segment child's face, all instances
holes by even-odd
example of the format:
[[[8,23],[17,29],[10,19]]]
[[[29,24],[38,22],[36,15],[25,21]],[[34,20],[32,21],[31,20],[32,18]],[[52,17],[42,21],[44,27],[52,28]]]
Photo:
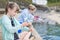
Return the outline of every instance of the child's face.
[[[29,10],[31,11],[29,12],[33,13],[37,10],[34,8]]]
[[[15,16],[17,13],[17,7],[12,8],[14,9],[10,9],[10,16]]]

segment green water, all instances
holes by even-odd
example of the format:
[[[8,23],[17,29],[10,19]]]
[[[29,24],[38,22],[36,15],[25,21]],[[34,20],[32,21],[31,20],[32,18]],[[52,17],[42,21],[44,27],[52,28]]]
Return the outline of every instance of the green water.
[[[37,23],[33,23],[34,28],[35,28],[40,35],[44,40],[60,40],[60,25],[53,25],[43,24]]]

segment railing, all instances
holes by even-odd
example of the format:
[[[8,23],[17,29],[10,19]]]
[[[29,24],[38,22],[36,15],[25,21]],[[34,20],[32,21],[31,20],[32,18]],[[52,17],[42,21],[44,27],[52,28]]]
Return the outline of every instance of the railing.
[[[5,11],[5,9],[4,8],[0,8],[0,17],[2,13],[3,15]]]
[[[4,8],[0,8],[0,11],[5,11],[5,9]]]

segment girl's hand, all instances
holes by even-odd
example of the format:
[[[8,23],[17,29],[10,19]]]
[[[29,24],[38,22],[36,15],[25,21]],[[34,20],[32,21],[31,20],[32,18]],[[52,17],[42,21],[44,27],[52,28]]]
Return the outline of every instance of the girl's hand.
[[[26,22],[22,23],[22,26],[28,26],[28,24],[29,23]]]
[[[30,22],[29,21],[28,26],[32,26],[32,23]]]
[[[21,24],[24,26],[31,26],[33,24],[29,22],[25,22]]]

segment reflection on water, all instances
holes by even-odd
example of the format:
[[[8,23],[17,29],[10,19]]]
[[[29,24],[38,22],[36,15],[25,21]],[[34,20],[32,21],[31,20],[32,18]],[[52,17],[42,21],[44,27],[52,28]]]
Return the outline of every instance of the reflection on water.
[[[45,23],[46,24],[34,23],[33,24],[34,28],[35,28],[40,35],[41,35],[44,40],[60,40],[60,26],[56,25],[49,25]]]

